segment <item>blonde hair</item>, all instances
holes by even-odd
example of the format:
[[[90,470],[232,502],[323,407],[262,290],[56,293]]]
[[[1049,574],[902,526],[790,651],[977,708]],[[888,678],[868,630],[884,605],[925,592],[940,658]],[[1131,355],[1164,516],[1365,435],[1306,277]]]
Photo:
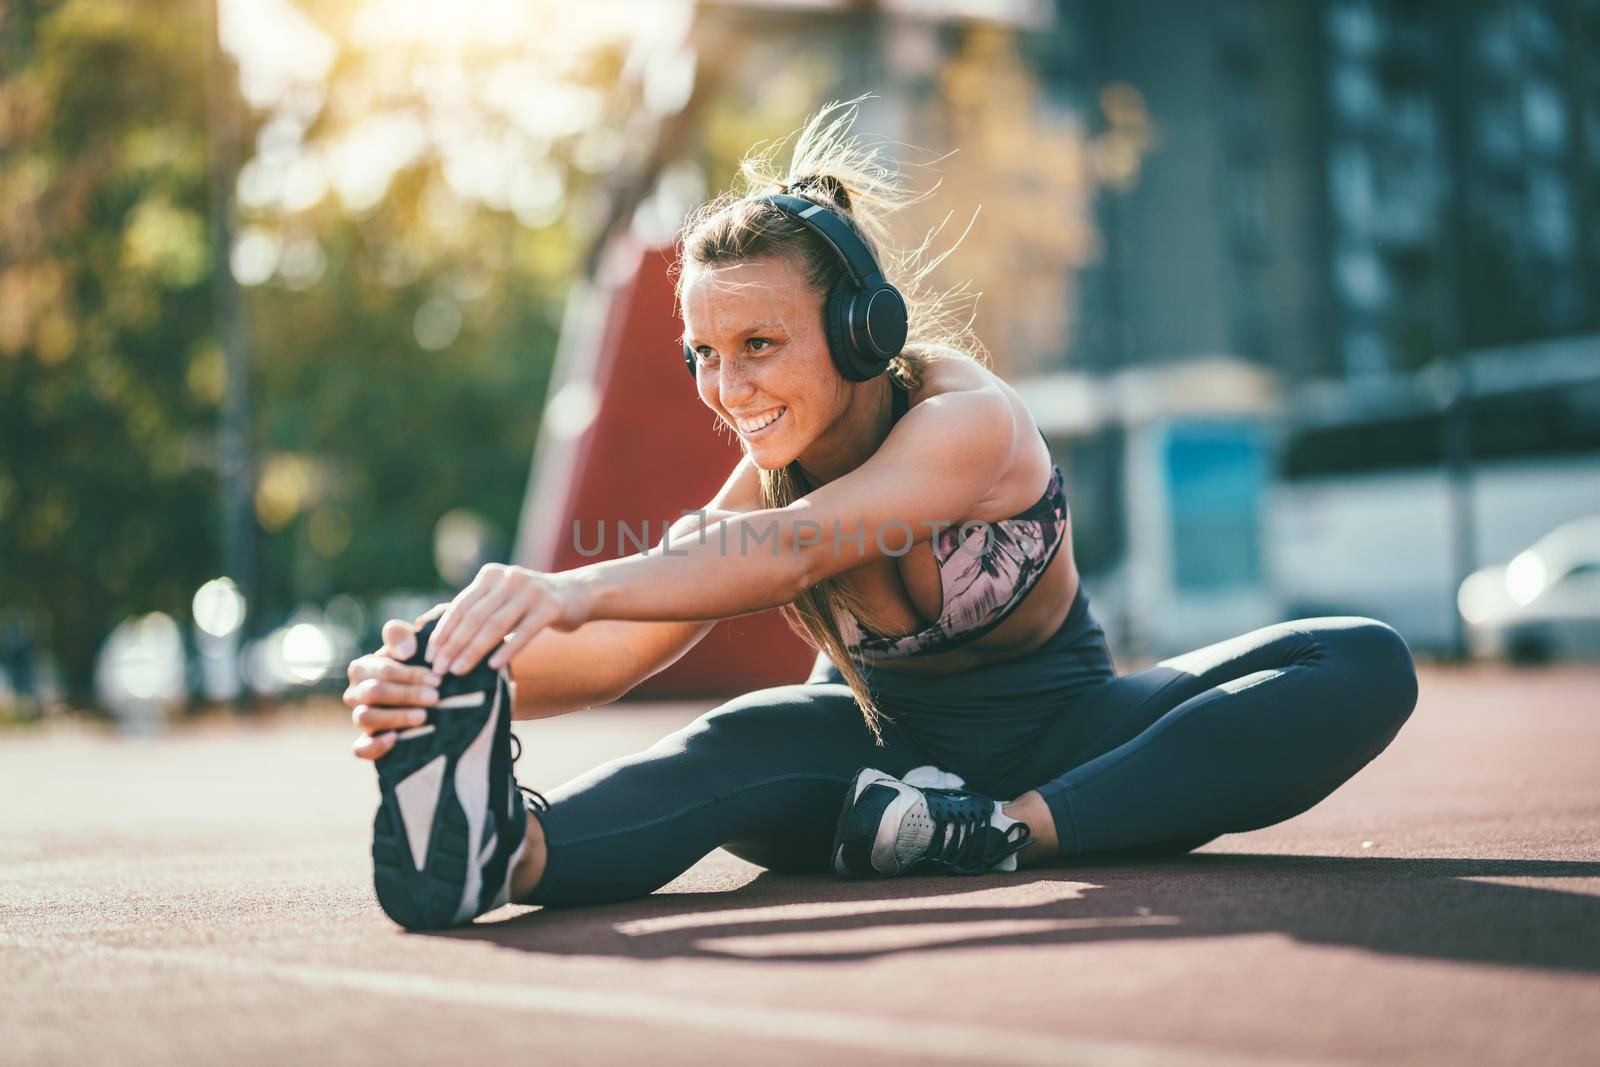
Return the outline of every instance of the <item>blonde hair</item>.
[[[786,166],[776,158],[793,133],[763,150],[758,146],[739,163],[739,184],[688,214],[678,239],[676,297],[681,310],[687,267],[707,267],[771,256],[785,256],[800,266],[807,283],[820,300],[846,269],[839,256],[807,227],[757,198],[782,191],[825,206],[850,222],[869,247],[889,282],[900,290],[908,307],[908,336],[901,352],[891,360],[885,372],[908,391],[921,386],[927,366],[942,356],[969,358],[989,367],[989,355],[954,305],[969,298],[966,283],[939,293],[926,290],[925,279],[955,247],[924,263],[924,256],[938,229],[926,235],[919,246],[904,251],[893,248],[886,223],[888,216],[932,194],[908,195],[896,170],[883,161],[878,148],[867,148],[848,134],[862,98],[825,104],[800,130]],[[893,720],[875,704],[859,666],[846,647],[835,614],[850,611],[859,621],[870,606],[834,578],[817,583],[780,611],[795,633],[834,662],[851,690],[878,745],[884,745],[879,720]],[[777,470],[760,470],[760,496],[765,508],[783,508],[811,490],[796,462]]]

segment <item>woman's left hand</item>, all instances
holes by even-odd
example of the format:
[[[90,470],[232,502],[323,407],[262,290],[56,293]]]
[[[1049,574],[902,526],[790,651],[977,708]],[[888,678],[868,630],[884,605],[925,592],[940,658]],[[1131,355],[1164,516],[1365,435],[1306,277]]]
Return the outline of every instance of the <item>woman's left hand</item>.
[[[492,651],[488,665],[498,670],[546,627],[564,631],[574,630],[588,620],[580,585],[560,574],[552,574],[499,563],[484,564],[471,584],[461,591],[447,607],[431,637],[425,657],[436,672],[464,674]]]

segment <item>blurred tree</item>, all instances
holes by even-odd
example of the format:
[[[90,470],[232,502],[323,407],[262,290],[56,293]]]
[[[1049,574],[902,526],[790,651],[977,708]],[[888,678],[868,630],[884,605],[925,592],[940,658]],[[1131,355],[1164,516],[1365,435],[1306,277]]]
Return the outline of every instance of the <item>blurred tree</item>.
[[[1038,373],[1062,362],[1074,327],[1077,272],[1101,254],[1091,208],[1101,185],[1121,192],[1133,184],[1150,135],[1141,99],[1129,86],[1113,87],[1103,99],[1109,121],[1107,134],[1092,138],[1079,116],[1045,109],[1037,77],[1019,50],[1014,30],[976,24],[966,28],[938,72],[939,92],[926,94],[914,118],[917,141],[958,150],[941,162],[939,194],[912,207],[907,221],[926,232],[954,217],[954,229],[940,232],[941,246],[953,245],[970,223],[972,229],[936,271],[935,281],[945,286],[969,283],[981,295],[975,329],[990,350],[996,371],[1007,378]]]
[[[186,622],[193,590],[218,572],[217,418],[227,384],[210,272],[229,269],[243,287],[251,365],[260,583],[250,616],[260,630],[305,601],[439,585],[430,550],[435,520],[451,507],[468,506],[509,532],[518,515],[566,284],[584,249],[587,189],[624,146],[608,136],[623,53],[603,45],[571,50],[560,74],[575,85],[564,127],[515,145],[512,173],[496,188],[484,187],[483,145],[508,131],[507,112],[562,119],[549,96],[463,57],[368,42],[348,32],[360,5],[320,5],[331,61],[318,69],[304,43],[263,50],[292,64],[298,77],[275,87],[243,44],[272,28],[249,20],[270,17],[314,25],[289,4],[222,3],[225,42],[239,71],[248,153],[237,183],[240,230],[220,243],[230,262],[213,263],[207,176],[209,0],[16,0],[0,10],[0,608],[22,614],[61,667],[72,699],[86,698],[95,650],[120,617],[160,609]],[[465,99],[450,86],[476,77],[481,98]],[[500,111],[482,105],[511,89]],[[373,159],[392,164],[373,179]]]
[[[194,387],[209,337],[204,96],[199,93],[206,53],[192,46],[206,22],[192,3],[153,1],[137,4],[14,1],[0,13],[4,53],[0,82],[0,605],[23,614],[61,666],[72,694],[82,694],[102,635],[123,615],[158,608],[181,616],[214,555],[210,458],[215,398]]]
[[[445,41],[374,18],[384,6],[321,4],[307,9],[307,30],[337,45],[326,69],[251,96],[263,119],[254,155],[239,174],[241,232],[235,239],[233,269],[247,290],[259,409],[257,517],[266,534],[261,563],[263,596],[280,606],[341,592],[370,597],[401,586],[438,587],[432,544],[436,520],[460,505],[486,516],[509,544],[524,492],[567,285],[578,270],[595,217],[594,186],[626,146],[611,134],[628,110],[621,49],[604,38],[573,47],[558,68],[538,65],[538,48],[510,25],[485,39],[469,23]],[[240,57],[246,89],[262,80],[247,49]]]

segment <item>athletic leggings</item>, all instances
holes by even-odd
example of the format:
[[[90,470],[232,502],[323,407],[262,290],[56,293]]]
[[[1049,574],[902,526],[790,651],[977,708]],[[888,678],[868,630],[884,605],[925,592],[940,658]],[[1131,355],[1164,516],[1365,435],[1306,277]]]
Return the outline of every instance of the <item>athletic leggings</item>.
[[[1413,710],[1418,691],[1410,651],[1394,628],[1360,616],[1315,618],[1275,624],[1118,677],[1102,632],[1081,589],[1065,621],[1048,642],[1024,656],[939,678],[866,668],[867,685],[892,721],[883,724],[884,746],[877,746],[851,693],[832,664],[820,656],[808,681],[738,695],[639,753],[612,760],[548,792],[549,811],[537,811],[549,850],[546,870],[525,903],[559,905],[614,902],[646,895],[670,881],[719,846],[756,865],[783,872],[827,872],[836,820],[849,783],[860,767],[871,766],[899,777],[923,764],[960,774],[969,788],[1006,802],[1031,789],[1042,794],[1053,817],[1062,858],[1182,854],[1222,834],[1265,827],[1304,812],[1352,776],[1389,744]]]

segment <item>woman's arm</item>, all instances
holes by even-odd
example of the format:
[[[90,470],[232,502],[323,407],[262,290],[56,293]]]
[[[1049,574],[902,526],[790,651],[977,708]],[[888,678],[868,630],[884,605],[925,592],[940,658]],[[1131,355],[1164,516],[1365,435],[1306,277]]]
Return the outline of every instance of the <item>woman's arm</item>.
[[[645,622],[598,619],[567,632],[546,628],[513,657],[509,666],[516,682],[517,698],[513,718],[524,719],[552,717],[580,709],[610,703],[680,659],[714,627],[715,620]],[[701,527],[702,521],[734,514],[709,508],[680,518],[663,538],[662,545],[691,535]]]
[[[975,513],[1012,461],[1015,424],[1006,396],[988,388],[945,393],[921,402],[901,418],[882,446],[857,468],[784,507],[758,509],[708,523],[697,535],[647,552],[551,574],[490,563],[452,603],[433,635],[426,658],[436,671],[463,673],[488,653],[492,664],[516,653],[543,630],[574,631],[598,619],[662,622],[712,621],[757,612],[789,603],[817,582],[896,554]]]
[[[555,576],[576,590],[578,617],[589,619],[725,618],[786,604],[818,582],[890,556],[898,556],[973,515],[1014,459],[1015,421],[1007,398],[996,390],[985,388],[943,393],[918,404],[901,418],[883,444],[862,465],[780,509],[762,509],[710,524],[679,553],[649,552],[588,565]]]
[[[528,645],[514,655],[509,665],[517,684],[516,718],[551,717],[579,709],[609,703],[676,662],[710,631],[716,620],[623,621],[593,620],[569,632],[549,628],[539,631]],[[706,507],[676,519],[656,548],[693,537],[704,525],[759,507],[759,471],[744,456]]]
[[[790,509],[767,508],[708,521],[696,535],[642,553],[579,567],[556,575],[574,598],[583,619],[670,620],[717,620],[757,612],[790,603],[809,585],[801,546],[812,524]]]

